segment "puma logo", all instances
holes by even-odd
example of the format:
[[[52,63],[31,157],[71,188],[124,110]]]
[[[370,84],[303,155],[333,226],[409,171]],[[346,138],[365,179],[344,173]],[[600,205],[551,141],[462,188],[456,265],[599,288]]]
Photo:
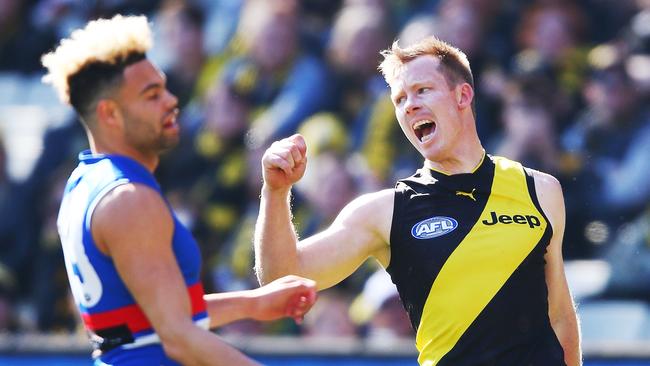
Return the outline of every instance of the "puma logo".
[[[465,196],[469,198],[474,201],[476,201],[476,199],[474,196],[475,188],[470,192],[456,191],[456,195],[459,196]]]

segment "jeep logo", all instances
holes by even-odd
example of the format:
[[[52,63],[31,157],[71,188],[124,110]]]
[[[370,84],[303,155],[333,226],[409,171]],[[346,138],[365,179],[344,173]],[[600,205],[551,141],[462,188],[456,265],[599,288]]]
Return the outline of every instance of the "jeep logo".
[[[515,216],[501,215],[497,216],[496,212],[493,211],[489,214],[491,215],[490,220],[483,220],[482,223],[486,225],[494,225],[498,222],[504,224],[509,224],[513,223],[518,224],[528,224],[529,227],[532,228],[540,226],[540,222],[539,218],[533,215],[513,215]]]
[[[411,232],[412,236],[418,239],[430,239],[444,235],[456,229],[459,223],[454,219],[449,217],[435,216],[437,217],[432,217],[419,222],[412,227]]]

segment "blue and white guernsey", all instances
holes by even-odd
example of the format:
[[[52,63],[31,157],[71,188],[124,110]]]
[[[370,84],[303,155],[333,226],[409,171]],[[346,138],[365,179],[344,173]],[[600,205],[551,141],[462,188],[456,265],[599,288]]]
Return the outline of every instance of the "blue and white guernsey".
[[[67,272],[72,292],[85,326],[98,353],[97,365],[178,365],[164,354],[160,341],[143,311],[137,304],[120,277],[111,258],[98,250],[91,233],[91,220],[94,209],[103,196],[117,186],[128,183],[144,184],[161,193],[160,188],[153,175],[139,163],[125,156],[109,155],[94,155],[89,150],[79,154],[79,163],[67,182],[57,222],[62,244]],[[172,247],[183,276],[191,302],[193,319],[196,324],[207,330],[209,323],[200,277],[201,258],[199,248],[191,234],[178,220],[170,209],[174,224]]]

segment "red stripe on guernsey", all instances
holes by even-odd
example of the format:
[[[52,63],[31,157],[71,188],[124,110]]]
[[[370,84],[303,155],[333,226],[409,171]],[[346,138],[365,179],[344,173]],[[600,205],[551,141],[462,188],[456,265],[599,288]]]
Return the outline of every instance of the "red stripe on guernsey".
[[[131,332],[135,333],[152,328],[150,323],[143,312],[136,303],[135,304],[108,311],[93,314],[81,313],[84,322],[87,328],[94,331],[126,324]],[[206,311],[206,304],[203,298],[204,292],[201,282],[188,287],[188,291],[191,302],[192,316]]]

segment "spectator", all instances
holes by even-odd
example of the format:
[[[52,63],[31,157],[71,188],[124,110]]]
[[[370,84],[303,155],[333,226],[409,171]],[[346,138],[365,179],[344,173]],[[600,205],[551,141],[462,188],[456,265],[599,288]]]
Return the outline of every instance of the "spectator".
[[[0,135],[0,238],[0,274],[0,333],[7,330],[14,325],[11,324],[13,303],[13,298],[12,294],[15,290],[16,284],[16,269],[12,262],[13,253],[18,249],[14,233],[15,223],[11,218],[11,210],[13,205],[11,198],[12,185],[7,175],[6,168],[6,155],[2,135]]]
[[[557,174],[560,154],[558,147],[558,138],[552,112],[548,110],[547,105],[550,96],[549,86],[545,79],[528,76],[513,80],[504,97],[504,103],[502,119],[504,133],[496,149],[496,154],[520,161],[532,168],[553,174]]]
[[[338,289],[331,289],[320,294],[318,301],[305,319],[303,329],[303,333],[306,337],[321,338],[338,338],[353,337],[357,336],[357,328],[348,315],[348,308],[351,301],[351,294],[345,291]]]
[[[583,41],[584,35],[587,31],[587,23],[585,15],[574,2],[540,1],[527,6],[524,10],[515,35],[519,51],[513,58],[514,63],[513,67],[515,74],[530,75],[536,74],[551,84],[552,92],[548,94],[546,108],[554,119],[559,132],[563,131],[574,117],[575,113],[580,107],[580,90],[583,83],[587,66],[586,54],[587,48]]]
[[[195,83],[206,59],[204,48],[204,35],[203,31],[204,21],[203,9],[191,2],[183,2],[176,0],[167,0],[162,4],[158,13],[157,22],[160,33],[159,37],[166,45],[167,49],[166,53],[171,57],[164,69],[167,76],[167,81],[170,91],[179,97],[179,107],[183,108],[189,101],[194,93]]]
[[[309,159],[314,162],[314,168],[307,171],[303,181],[297,187],[296,194],[302,198],[296,215],[301,235],[308,236],[320,231],[334,219],[336,215],[357,193],[355,177],[348,167],[346,157],[349,141],[344,124],[330,114],[317,114],[304,122],[298,130],[310,144]]]
[[[363,328],[363,332],[367,338],[374,342],[390,342],[396,338],[411,337],[414,335],[407,316],[403,310],[403,306],[396,288],[392,282],[388,273],[382,270],[377,270],[366,281],[361,292],[353,301],[350,308],[350,312],[351,318]]]
[[[20,0],[0,0],[0,44],[0,71],[17,71],[23,73],[29,73],[34,72],[40,69],[39,56],[53,45],[56,41],[55,35],[51,33],[48,29],[41,29],[35,26],[30,22],[28,2]]]
[[[260,148],[273,138],[294,132],[302,120],[325,106],[328,98],[328,89],[324,87],[326,78],[325,67],[316,56],[301,53],[298,34],[299,8],[295,0],[277,1],[252,0],[247,2],[243,10],[238,33],[246,54],[240,59],[236,59],[230,62],[242,63],[238,74],[249,88],[248,98],[253,102],[253,108],[259,110],[251,125],[251,142],[253,147]]]
[[[587,105],[576,122],[562,137],[564,147],[569,153],[576,166],[575,179],[567,188],[567,207],[572,208],[568,213],[568,220],[574,220],[573,228],[575,239],[585,246],[585,254],[592,255],[598,252],[593,245],[607,242],[621,225],[633,219],[644,209],[644,205],[650,200],[650,187],[647,183],[650,179],[650,115],[621,61],[613,60],[614,64],[596,66],[584,88],[584,92]],[[604,235],[594,235],[594,227],[602,228]]]
[[[376,70],[380,56],[379,52],[388,40],[388,21],[383,10],[377,2],[373,2],[369,5],[352,5],[344,6],[337,15],[332,28],[332,32],[326,48],[326,58],[331,69],[335,93],[335,109],[350,131],[352,136],[350,147],[354,150],[360,146],[368,127],[369,114],[372,106],[379,97],[383,96],[387,89],[384,81]]]

